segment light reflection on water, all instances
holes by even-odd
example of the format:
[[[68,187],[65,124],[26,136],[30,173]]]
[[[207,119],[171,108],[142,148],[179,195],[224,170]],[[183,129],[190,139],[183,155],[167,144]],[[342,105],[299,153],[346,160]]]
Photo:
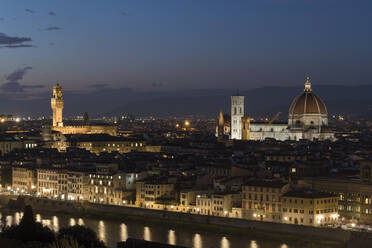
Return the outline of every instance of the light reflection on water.
[[[165,225],[161,226],[144,225],[133,221],[126,223],[116,221],[104,220],[99,220],[84,218],[73,218],[61,216],[45,215],[36,214],[35,219],[39,222],[56,232],[61,228],[76,225],[84,225],[89,227],[96,232],[98,237],[103,241],[111,248],[116,247],[117,242],[126,240],[130,237],[171,244],[195,248],[233,248],[237,247],[254,248],[291,248],[286,244],[277,242],[258,240],[252,240],[247,237],[240,235],[225,235],[214,233],[202,232],[196,233],[191,230],[185,229],[170,228]],[[23,215],[22,211],[7,215],[0,213],[1,225],[9,226],[19,223]]]
[[[226,237],[222,237],[221,242],[221,248],[230,248],[230,245],[229,241]]]
[[[151,241],[151,232],[149,227],[147,226],[144,227],[144,232],[143,239],[147,241]]]
[[[53,216],[52,219],[53,224],[52,229],[53,231],[58,232],[59,230],[59,221],[57,216]]]
[[[172,245],[176,245],[176,240],[175,231],[170,229],[168,232],[168,244]]]
[[[6,217],[6,225],[4,226],[8,227],[12,225],[13,223],[12,224],[13,219],[13,216],[10,216],[10,215]]]
[[[106,237],[106,230],[104,221],[100,220],[98,224],[98,235],[99,239],[106,243],[107,242]]]
[[[128,233],[126,224],[122,223],[120,226],[120,240],[122,241],[126,241],[128,237]]]
[[[250,248],[258,248],[257,242],[255,240],[251,240],[250,244]]]
[[[202,242],[202,238],[201,238],[200,234],[195,234],[194,236],[193,243],[193,247],[196,248],[202,248],[203,246]]]
[[[80,226],[84,225],[84,220],[81,218],[79,218],[78,221],[78,225],[82,225]]]
[[[17,212],[15,213],[14,214],[14,224],[17,225],[20,223],[20,218],[21,220],[20,214],[21,213]]]
[[[76,224],[76,222],[74,218],[70,218],[69,225],[71,226],[75,226]]]
[[[41,222],[41,215],[40,214],[36,214],[36,222]]]

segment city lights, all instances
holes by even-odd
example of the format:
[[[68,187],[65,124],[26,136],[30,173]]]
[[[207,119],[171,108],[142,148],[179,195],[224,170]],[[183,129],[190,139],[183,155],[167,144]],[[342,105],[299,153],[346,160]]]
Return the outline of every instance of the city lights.
[[[199,248],[282,247],[372,247],[372,118],[371,45],[372,1],[164,1],[148,1],[144,4],[139,1],[59,1],[58,5],[50,1],[26,1],[2,0],[0,18],[0,69],[2,79],[0,83],[0,244],[13,245],[96,247],[188,247]]]

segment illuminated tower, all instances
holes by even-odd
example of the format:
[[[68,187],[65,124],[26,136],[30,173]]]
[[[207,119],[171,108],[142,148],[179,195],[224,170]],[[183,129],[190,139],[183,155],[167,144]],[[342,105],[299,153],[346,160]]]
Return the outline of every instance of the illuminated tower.
[[[53,87],[53,95],[51,99],[51,106],[53,113],[53,126],[56,127],[56,126],[61,127],[63,126],[63,114],[64,102],[62,94],[62,88],[57,82],[57,85]]]
[[[222,109],[220,109],[218,123],[217,129],[217,133],[218,137],[222,138],[224,135],[224,127],[225,121],[224,123],[224,118],[223,114]]]
[[[242,117],[244,117],[244,96],[242,96],[238,94],[231,96],[231,139],[242,139]]]

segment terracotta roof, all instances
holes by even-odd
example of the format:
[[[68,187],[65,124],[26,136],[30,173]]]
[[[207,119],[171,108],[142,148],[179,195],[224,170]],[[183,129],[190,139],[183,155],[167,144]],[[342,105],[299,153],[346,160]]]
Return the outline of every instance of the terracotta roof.
[[[310,82],[308,80],[305,85],[305,89],[303,93],[296,97],[292,103],[289,110],[289,115],[293,115],[314,114],[318,114],[327,115],[328,113],[325,105],[321,99],[312,91]]]

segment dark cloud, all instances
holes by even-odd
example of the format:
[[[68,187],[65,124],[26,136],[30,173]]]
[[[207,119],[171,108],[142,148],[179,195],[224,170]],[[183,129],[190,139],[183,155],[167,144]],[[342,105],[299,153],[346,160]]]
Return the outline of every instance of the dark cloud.
[[[109,84],[105,84],[101,83],[103,84],[95,84],[89,85],[89,87],[97,90],[104,89],[109,87]]]
[[[14,82],[22,80],[24,76],[27,72],[27,71],[32,69],[32,67],[28,66],[25,67],[20,69],[19,69],[13,72],[7,76],[6,75],[6,80],[12,82]]]
[[[9,49],[14,48],[24,48],[35,47],[37,46],[29,45],[6,45],[4,46],[0,46],[0,50],[2,48],[11,48]]]
[[[163,87],[165,85],[161,82],[154,82],[153,84],[152,82],[152,87],[156,88],[160,87]]]
[[[132,14],[128,12],[124,11],[120,13],[122,14],[120,15],[125,16],[132,16]]]
[[[6,34],[2,33],[0,33],[0,48],[13,48],[28,47],[32,47],[32,45],[24,44],[23,43],[32,41],[32,39],[28,37],[15,37],[7,36]]]
[[[61,28],[56,26],[51,26],[43,30],[48,31],[52,31],[61,30]]]
[[[26,8],[25,11],[29,13],[33,13],[31,14],[36,13],[36,11]]]
[[[16,82],[7,82],[9,83],[4,83],[4,84],[0,86],[0,90],[2,90],[4,92],[23,92],[24,89],[23,88],[20,83]]]
[[[54,46],[56,44],[53,42],[49,42],[50,47],[51,46]]]
[[[51,10],[48,14],[51,16],[56,16],[56,13],[52,11]]]
[[[6,81],[5,83],[0,86],[0,90],[4,92],[15,92],[13,93],[19,92],[23,92],[25,88],[26,89],[42,88],[45,86],[41,85],[22,85],[19,81],[23,80],[24,77],[28,71],[32,69],[32,67],[28,66],[25,67],[17,70],[13,72],[5,77]]]
[[[42,85],[23,85],[21,86],[25,89],[32,89],[39,88],[43,88],[46,86]]]

